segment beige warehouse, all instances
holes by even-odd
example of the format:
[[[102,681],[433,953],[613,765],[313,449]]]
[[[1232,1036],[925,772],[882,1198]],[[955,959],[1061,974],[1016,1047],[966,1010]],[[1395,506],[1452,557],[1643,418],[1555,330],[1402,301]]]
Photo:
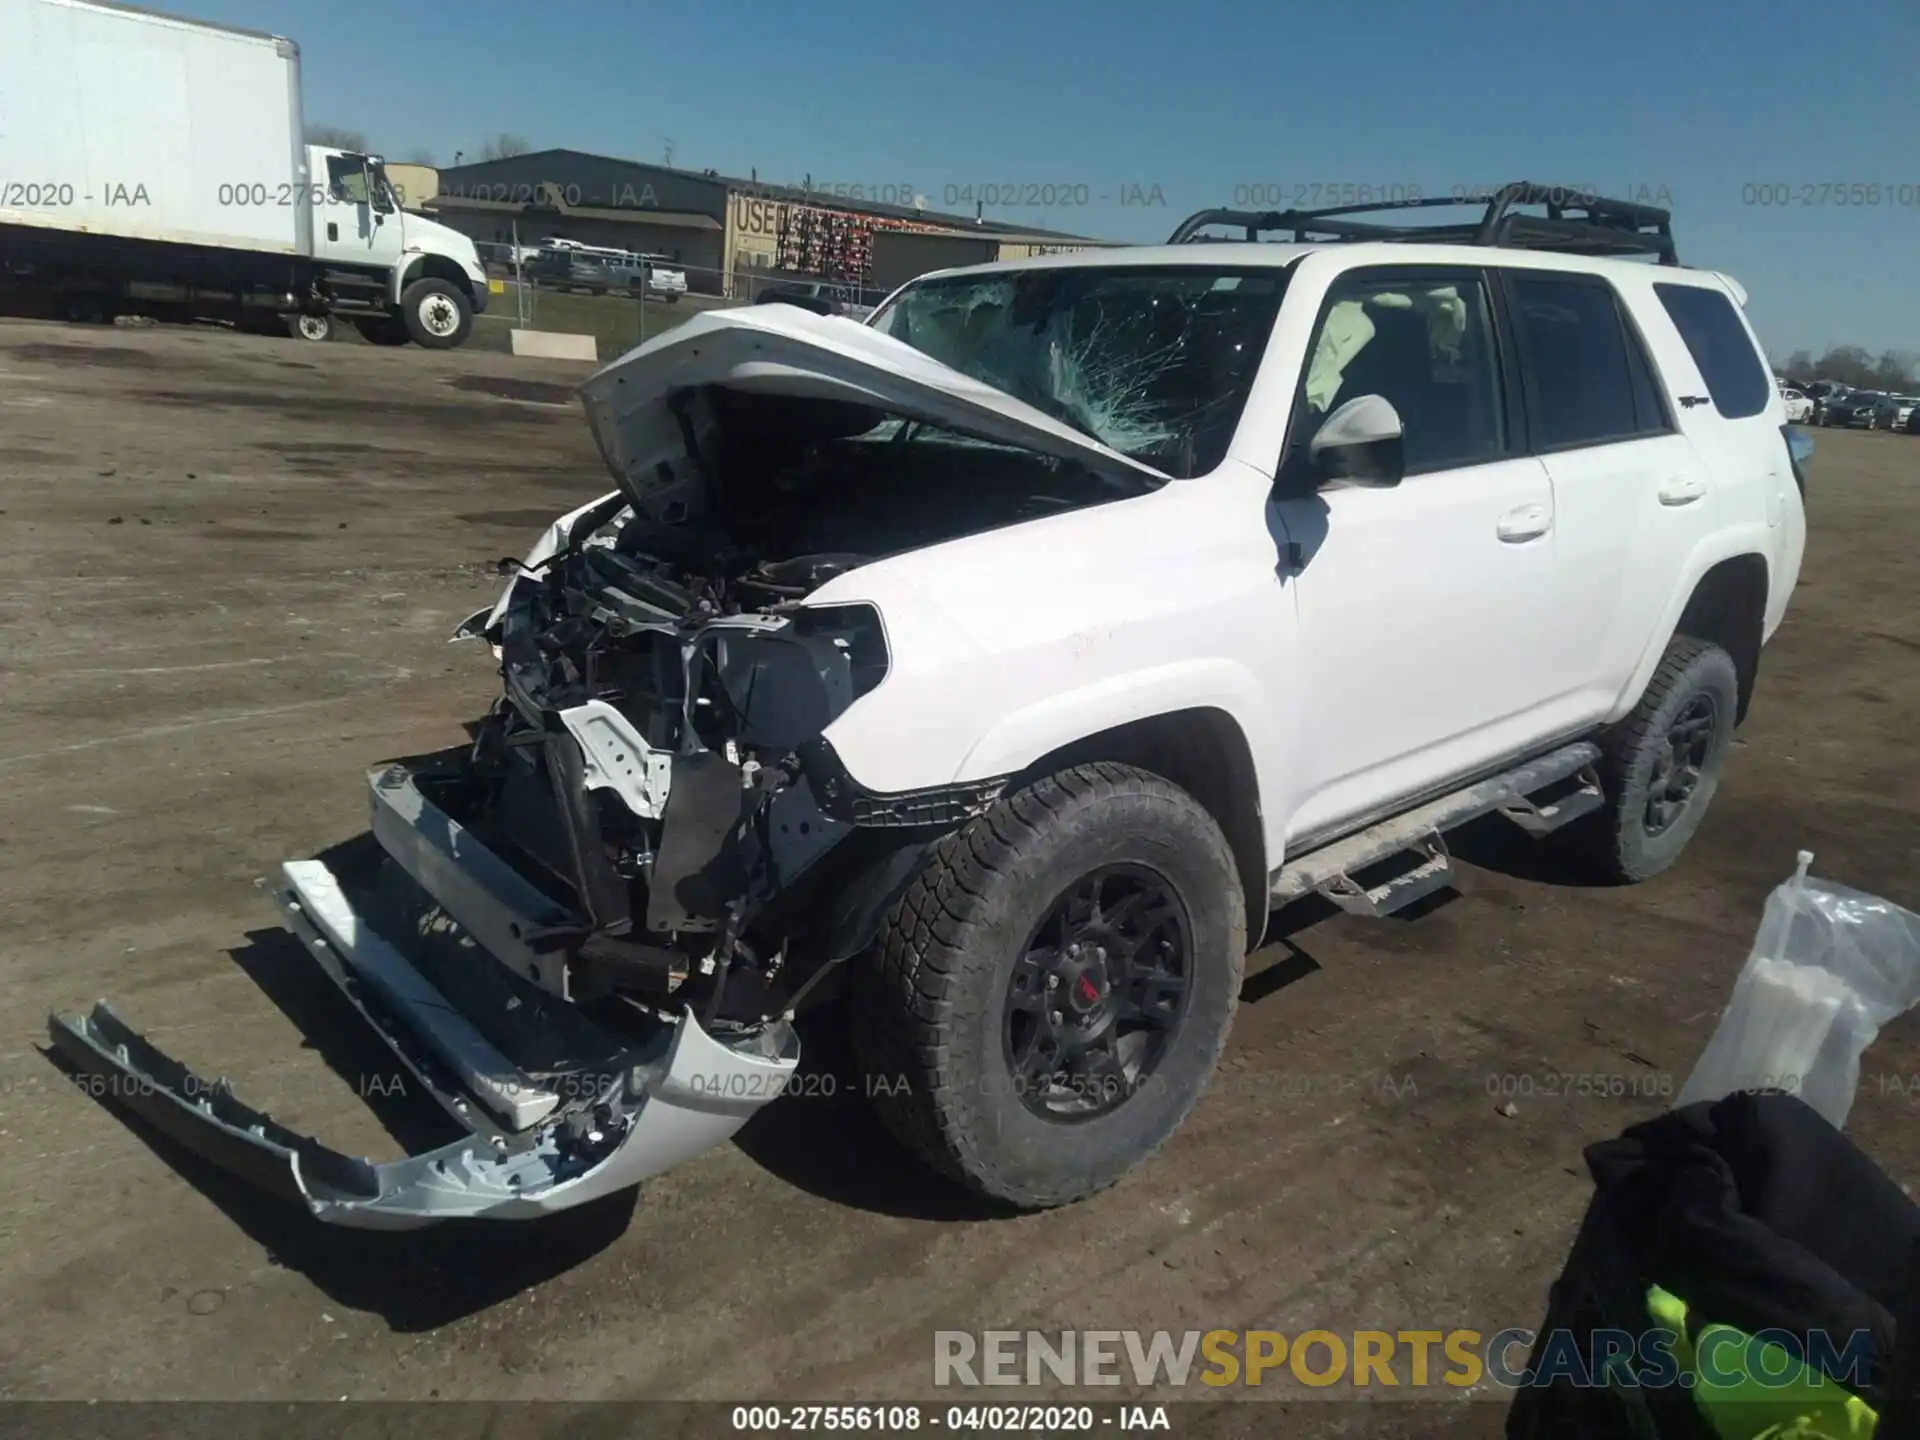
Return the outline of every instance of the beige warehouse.
[[[1106,242],[995,221],[849,198],[817,189],[683,170],[566,150],[549,150],[408,177],[408,198],[431,191],[432,215],[484,243],[504,244],[516,236],[523,245],[551,235],[669,257],[688,271],[689,287],[699,293],[750,299],[759,282],[801,275],[844,283],[859,289],[890,289],[914,275],[951,265],[1021,257],[1037,249],[1086,249]]]

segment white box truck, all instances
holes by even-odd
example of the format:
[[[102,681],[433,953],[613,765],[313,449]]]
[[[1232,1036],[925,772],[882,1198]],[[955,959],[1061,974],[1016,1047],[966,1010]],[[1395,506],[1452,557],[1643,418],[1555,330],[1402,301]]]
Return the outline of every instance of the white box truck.
[[[283,323],[303,339],[329,339],[337,317],[352,322],[374,343],[451,347],[462,343],[489,295],[488,278],[470,238],[399,206],[380,157],[305,144],[299,49],[286,38],[165,15],[106,0],[0,0],[0,277],[48,296],[59,313],[78,319],[179,308]]]

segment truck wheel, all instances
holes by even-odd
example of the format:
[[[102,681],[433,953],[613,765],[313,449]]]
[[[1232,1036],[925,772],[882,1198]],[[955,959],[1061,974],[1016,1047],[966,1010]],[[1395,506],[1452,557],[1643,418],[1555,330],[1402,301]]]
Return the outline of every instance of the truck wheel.
[[[334,323],[330,314],[296,313],[284,317],[288,332],[293,338],[313,342],[329,342],[334,336]]]
[[[376,316],[358,319],[354,324],[364,339],[374,345],[395,347],[407,345],[412,338],[406,325],[399,318],[390,316]]]
[[[1101,762],[1069,769],[1025,787],[943,840],[890,914],[852,994],[854,1043],[868,1090],[886,1127],[934,1169],[985,1196],[1026,1209],[1064,1204],[1104,1189],[1153,1154],[1194,1108],[1225,1042],[1241,984],[1246,938],[1245,906],[1234,857],[1214,819],[1187,793],[1157,775]]]
[[[1657,875],[1673,864],[1700,825],[1715,792],[1733,734],[1738,702],[1738,678],[1732,658],[1718,645],[1684,636],[1674,637],[1635,711],[1601,737],[1600,777],[1610,804],[1587,819],[1578,836],[1591,858],[1612,878],[1633,883]]]
[[[443,279],[423,278],[408,286],[402,296],[400,308],[406,329],[414,341],[425,348],[445,349],[457,347],[466,339],[472,325],[472,310],[470,300],[459,287]]]

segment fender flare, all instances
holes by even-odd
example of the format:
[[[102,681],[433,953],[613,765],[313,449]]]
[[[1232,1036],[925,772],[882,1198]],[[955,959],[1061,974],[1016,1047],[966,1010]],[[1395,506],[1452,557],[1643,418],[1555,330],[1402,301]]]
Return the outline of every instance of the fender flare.
[[[421,271],[431,256],[425,253],[416,253],[402,257],[403,262],[393,268],[389,291],[390,302],[398,308],[407,287],[421,277]],[[458,282],[469,292],[469,301],[474,300],[472,278],[461,271]]]
[[[1747,556],[1757,556],[1766,567],[1770,592],[1774,580],[1775,542],[1779,533],[1761,523],[1750,522],[1719,531],[1697,544],[1686,560],[1681,579],[1670,594],[1666,607],[1626,685],[1616,697],[1607,717],[1607,724],[1617,721],[1633,711],[1650,682],[1701,580],[1717,565]]]
[[[962,783],[1025,771],[1044,757],[1084,739],[1127,724],[1179,712],[1205,709],[1220,711],[1238,727],[1252,760],[1257,789],[1255,799],[1266,856],[1279,854],[1284,821],[1284,780],[1279,759],[1285,752],[1283,729],[1262,686],[1245,667],[1224,658],[1207,657],[1179,661],[1110,677],[1055,694],[1000,718],[967,752],[953,779]]]

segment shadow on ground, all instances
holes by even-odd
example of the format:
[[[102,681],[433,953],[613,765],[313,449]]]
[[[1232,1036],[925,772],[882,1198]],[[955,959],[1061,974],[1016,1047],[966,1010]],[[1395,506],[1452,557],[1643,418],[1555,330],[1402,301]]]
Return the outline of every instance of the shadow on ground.
[[[839,1205],[897,1217],[952,1221],[1005,1218],[1015,1213],[975,1195],[927,1169],[883,1128],[869,1099],[869,1081],[862,1078],[855,1063],[842,1006],[830,1003],[811,1015],[801,1031],[801,1064],[785,1097],[753,1116],[734,1141],[750,1159],[787,1183]]]
[[[505,1223],[451,1222],[421,1231],[381,1232],[335,1227],[315,1219],[302,1208],[262,1192],[182,1146],[145,1121],[117,1107],[110,1107],[152,1153],[196,1188],[264,1251],[270,1263],[300,1273],[337,1304],[379,1316],[397,1333],[428,1331],[487,1309],[557,1277],[605,1250],[629,1228],[638,1194],[632,1190],[549,1218]],[[58,1068],[69,1069],[59,1057],[43,1051]]]

